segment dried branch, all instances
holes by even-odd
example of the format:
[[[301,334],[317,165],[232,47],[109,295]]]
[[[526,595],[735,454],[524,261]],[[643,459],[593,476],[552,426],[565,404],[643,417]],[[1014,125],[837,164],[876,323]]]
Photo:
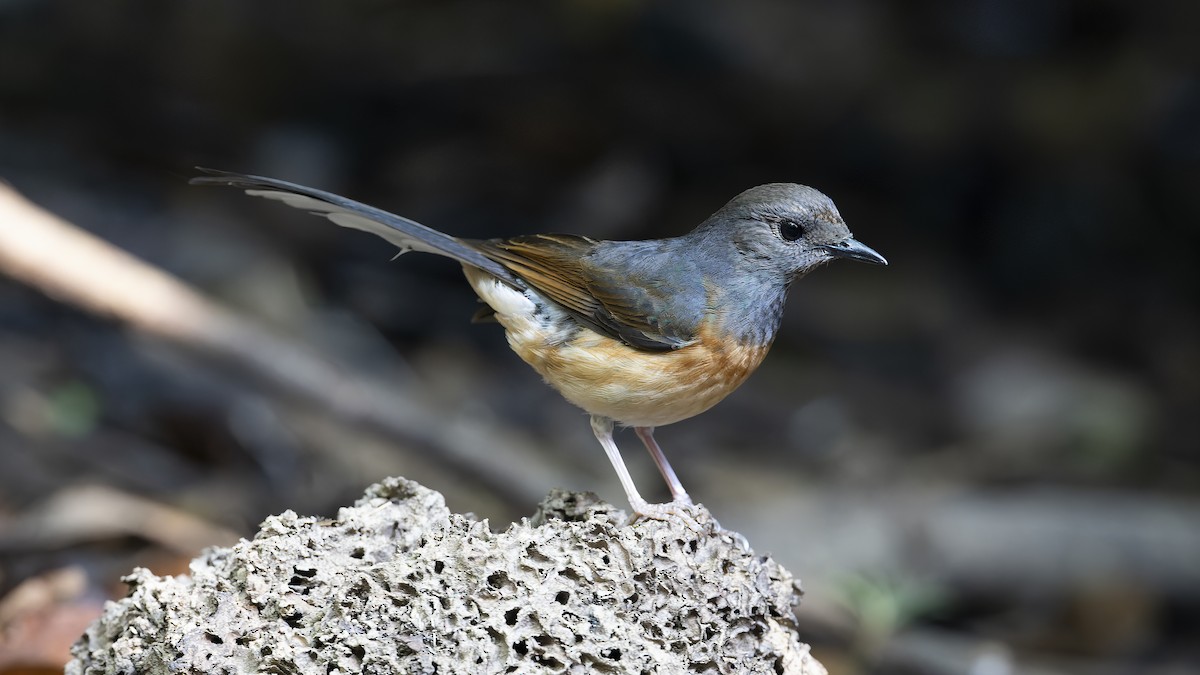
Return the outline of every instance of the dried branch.
[[[515,503],[528,503],[556,483],[557,474],[546,458],[505,439],[505,435],[483,423],[457,419],[453,427],[438,424],[439,412],[415,397],[355,373],[345,373],[308,348],[266,330],[256,322],[206,298],[180,280],[27,201],[8,186],[0,182],[0,271],[59,300],[124,324],[137,331],[168,342],[215,361],[229,373],[292,397],[357,428],[371,430],[406,444],[418,443],[430,449],[429,458],[443,463]]]

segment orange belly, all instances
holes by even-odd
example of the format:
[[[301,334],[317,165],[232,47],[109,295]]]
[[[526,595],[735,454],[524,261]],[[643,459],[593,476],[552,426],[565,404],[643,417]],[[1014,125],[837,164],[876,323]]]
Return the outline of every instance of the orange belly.
[[[524,341],[512,344],[514,350],[568,400],[592,414],[605,416],[625,425],[655,427],[673,423],[703,413],[735,390],[763,360],[769,347],[724,346],[702,332],[697,342],[674,351],[650,352],[635,349],[616,340],[583,328],[568,344],[550,345]]]

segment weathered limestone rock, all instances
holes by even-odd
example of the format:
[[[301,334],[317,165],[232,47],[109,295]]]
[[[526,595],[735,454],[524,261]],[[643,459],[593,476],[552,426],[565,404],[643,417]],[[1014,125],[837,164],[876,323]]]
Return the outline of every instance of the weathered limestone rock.
[[[255,538],[226,549],[211,549],[192,563],[190,577],[159,578],[140,568],[126,578],[133,589],[128,597],[112,604],[76,645],[67,675],[110,673],[564,673],[825,673],[798,638],[791,609],[798,591],[790,574],[768,557],[756,556],[739,535],[722,530],[702,507],[692,511],[693,520],[647,521],[627,526],[623,512],[589,495],[553,492],[542,504],[537,515],[494,534],[484,522],[448,512],[441,495],[405,479],[393,478],[371,487],[363,498],[330,521],[286,513],[267,519]]]

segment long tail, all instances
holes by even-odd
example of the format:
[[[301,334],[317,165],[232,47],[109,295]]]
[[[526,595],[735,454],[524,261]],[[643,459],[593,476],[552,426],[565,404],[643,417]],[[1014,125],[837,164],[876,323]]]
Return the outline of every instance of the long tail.
[[[196,185],[225,185],[244,189],[246,194],[280,201],[287,205],[322,216],[340,226],[370,232],[400,247],[400,253],[419,251],[442,255],[480,269],[517,288],[524,288],[525,284],[504,267],[461,240],[408,219],[335,194],[277,179],[196,167],[200,171],[210,175],[192,178],[188,183]]]

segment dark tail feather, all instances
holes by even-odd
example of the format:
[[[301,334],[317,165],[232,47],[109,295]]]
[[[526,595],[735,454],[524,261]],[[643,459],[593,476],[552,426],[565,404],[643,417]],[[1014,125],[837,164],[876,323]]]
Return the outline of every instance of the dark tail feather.
[[[466,242],[408,219],[332,193],[277,179],[196,167],[200,171],[209,175],[192,178],[189,183],[195,185],[223,185],[244,189],[247,194],[280,201],[290,206],[323,216],[340,226],[370,232],[385,239],[399,247],[402,253],[413,250],[442,255],[480,269],[517,288],[525,287],[512,273],[495,261],[485,256]]]

